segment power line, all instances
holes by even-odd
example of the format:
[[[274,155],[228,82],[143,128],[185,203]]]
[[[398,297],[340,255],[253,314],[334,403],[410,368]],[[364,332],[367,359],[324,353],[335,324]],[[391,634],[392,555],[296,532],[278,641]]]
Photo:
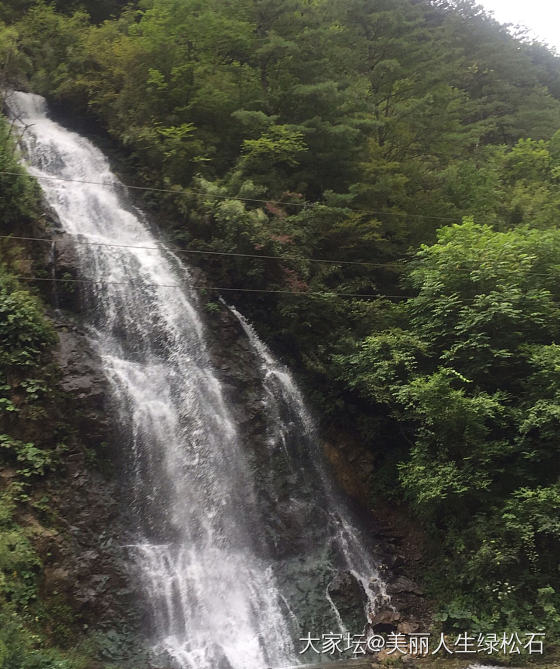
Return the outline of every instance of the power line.
[[[231,292],[254,293],[289,294],[292,295],[314,297],[314,296],[329,297],[375,298],[379,299],[385,297],[402,298],[406,296],[388,296],[376,294],[338,293],[327,291],[297,291],[265,289],[237,288],[208,286],[196,284],[190,288],[193,290],[202,290]],[[9,275],[10,279],[47,282],[78,283],[85,284],[114,285],[135,285],[135,282],[131,281],[116,282],[90,278],[81,279],[69,278],[45,277]],[[142,287],[157,287],[183,289],[184,285],[176,284],[142,283]]]
[[[308,258],[303,258],[295,256],[274,256],[270,255],[201,250],[195,249],[183,249],[170,244],[160,243],[163,250],[168,249],[180,254],[190,254],[276,260],[283,261],[298,261],[327,264],[363,266],[398,269],[405,267],[403,261],[399,261],[391,263],[378,263],[363,261],[354,261]],[[61,177],[29,175],[35,178],[83,184],[107,186],[117,186],[134,190],[164,192],[174,194],[182,194],[181,191],[151,187],[129,185],[118,182],[114,184],[87,180],[80,180]],[[75,244],[83,245],[152,250],[161,250],[158,246],[131,245],[84,241],[76,239]],[[382,214],[419,217],[438,220],[455,221],[458,219],[451,217],[440,217],[421,214],[408,214],[396,212],[384,212],[343,207],[349,210],[361,213]],[[210,194],[204,191],[191,190],[188,192],[228,199],[282,205],[287,204],[280,201],[234,197],[224,195]],[[9,235],[0,235],[0,239],[13,239],[25,241],[35,241],[51,243],[56,243],[63,240],[44,238]],[[318,202],[304,202],[302,203],[289,203],[290,206],[322,205]],[[20,172],[6,171],[0,171],[0,175],[22,176]],[[462,272],[469,272],[473,270],[457,268],[453,271]],[[65,232],[66,235],[76,238],[80,235]],[[549,276],[543,274],[533,276]]]
[[[177,284],[142,283],[142,287],[156,287],[205,291],[230,292],[264,294],[279,294],[292,295],[300,297],[321,297],[336,298],[334,297],[361,299],[411,299],[424,296],[421,295],[412,296],[406,295],[371,294],[351,293],[339,293],[328,291],[298,291],[266,289],[238,288],[209,286],[198,284],[188,287]],[[129,285],[134,286],[136,282],[130,281],[117,282],[90,278],[81,279],[69,278],[45,277],[9,275],[10,279],[45,282],[74,283],[100,285]],[[474,297],[465,298],[457,296],[461,302],[472,302],[488,296],[487,294],[480,294]],[[444,297],[453,297],[452,294]],[[433,299],[434,296],[427,296]]]
[[[280,201],[254,198],[249,198],[211,193],[206,192],[189,188],[187,193],[181,190],[168,189],[162,188],[130,185],[119,182],[117,186],[132,190],[160,192],[178,195],[183,195],[191,193],[222,199],[235,200],[257,203],[272,204],[276,204],[282,206],[287,206],[306,207],[312,205],[328,206],[326,204],[315,201],[293,202],[288,203]],[[447,217],[422,214],[413,214],[402,212],[396,212],[380,211],[365,209],[361,209],[344,206],[340,208],[359,213],[388,216],[394,216],[407,217],[446,221],[457,221],[457,217]],[[112,186],[113,188],[116,184],[86,180],[82,180],[44,175],[38,175],[30,174],[34,179],[52,180],[89,185]],[[21,173],[8,171],[0,171],[0,175],[5,175],[22,176]]]
[[[253,254],[201,250],[193,249],[184,249],[162,242],[158,242],[159,246],[130,245],[77,240],[78,234],[64,232],[65,235],[73,238],[73,243],[78,245],[147,250],[170,250],[175,253],[193,254],[240,257],[259,259],[268,259],[282,261],[288,260],[340,265],[350,265],[367,266],[379,268],[406,269],[407,263],[403,261],[396,261],[392,263],[376,263],[364,261],[351,261],[324,259],[318,259],[293,256],[277,256]],[[0,239],[10,240],[42,242],[51,244],[62,243],[65,239],[31,237],[27,236],[5,235],[0,235]],[[471,273],[478,269],[455,267],[451,269],[455,273]],[[531,276],[544,277],[550,277],[550,274],[531,272]]]
[[[148,250],[164,250],[169,249],[176,253],[242,257],[260,259],[289,260],[322,263],[325,264],[369,266],[378,267],[391,267],[396,268],[403,265],[399,262],[391,263],[376,263],[364,261],[352,261],[308,258],[303,258],[295,256],[278,256],[254,254],[190,249],[183,249],[170,244],[159,242],[160,246],[127,245],[123,244],[113,244],[102,242],[94,242],[75,239],[74,243],[79,245]],[[63,241],[62,239],[33,237],[10,235],[0,235],[0,239],[10,239],[26,241],[38,241],[48,243],[57,243]],[[64,232],[65,235],[76,238],[80,235]]]

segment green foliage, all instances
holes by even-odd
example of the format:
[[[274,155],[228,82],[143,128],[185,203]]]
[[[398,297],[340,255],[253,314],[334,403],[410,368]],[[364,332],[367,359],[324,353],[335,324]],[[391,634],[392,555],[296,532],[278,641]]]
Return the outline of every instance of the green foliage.
[[[188,185],[197,173],[221,177],[243,173],[262,180],[272,194],[304,188],[315,198],[330,188],[342,193],[353,184],[365,207],[411,210],[412,199],[434,185],[434,168],[445,167],[449,160],[494,140],[511,143],[538,129],[538,139],[550,137],[560,124],[560,102],[545,86],[557,91],[551,60],[543,73],[543,53],[521,47],[490,19],[463,6],[462,14],[407,0],[340,2],[336,0],[308,4],[295,11],[293,2],[276,3],[274,9],[253,0],[235,6],[216,0],[206,4],[154,0],[137,10],[124,8],[119,18],[99,25],[88,24],[85,12],[61,14],[40,1],[19,21],[19,53],[26,58],[34,88],[73,105],[78,111],[92,110],[118,140],[131,148],[147,181]],[[395,184],[403,191],[396,199]]]
[[[242,154],[236,170],[242,175],[259,175],[257,183],[263,183],[273,190],[282,187],[282,182],[286,185],[286,178],[282,171],[283,169],[297,167],[300,163],[300,157],[307,149],[302,132],[298,130],[285,125],[273,125],[257,139],[248,139],[243,142]]]
[[[14,129],[4,120],[0,118],[0,190],[3,196],[0,200],[0,218],[2,229],[6,230],[9,225],[22,218],[35,214],[37,210],[36,206],[38,190],[37,186],[26,174],[19,162],[15,147]],[[2,46],[2,27],[0,23],[0,58]]]
[[[38,365],[42,354],[55,342],[52,327],[47,323],[37,300],[26,291],[18,289],[13,281],[0,273],[0,365],[5,368],[16,367],[33,367]]]
[[[43,649],[41,642],[41,637],[37,634],[29,631],[22,623],[21,617],[12,608],[8,607],[0,611],[0,668],[5,669],[82,669],[84,663],[80,658],[72,659],[66,657],[60,652],[54,649]]]
[[[22,467],[17,472],[26,479],[35,475],[43,475],[53,463],[53,452],[38,448],[32,443],[25,443],[8,436],[4,434],[0,434],[0,448],[4,452],[8,451]]]
[[[468,618],[482,628],[498,624],[513,629],[540,625],[557,632],[560,579],[552,557],[560,551],[560,489],[558,485],[560,470],[556,441],[560,417],[560,361],[558,350],[560,295],[557,271],[560,266],[560,233],[554,229],[545,232],[524,228],[502,233],[470,221],[440,230],[436,245],[422,247],[411,264],[406,281],[415,295],[401,306],[390,329],[365,338],[354,353],[336,356],[342,380],[374,406],[386,406],[392,419],[405,427],[410,446],[397,468],[402,491],[432,533],[438,552],[438,575],[433,586],[454,593],[445,620],[453,618],[450,612],[457,604],[473,613],[455,618]],[[546,609],[537,595],[542,591],[547,598]],[[454,575],[448,582],[442,578],[442,572]],[[499,589],[491,595],[490,583]]]
[[[25,530],[15,522],[14,517],[16,502],[14,498],[17,494],[17,486],[13,486],[4,491],[0,497],[2,512],[0,519],[0,610],[6,604],[23,613],[29,611],[30,606],[37,596],[37,576],[40,565],[38,557],[32,546]]]
[[[204,309],[209,313],[219,313],[222,311],[223,307],[220,303],[212,301],[209,301],[204,305]]]

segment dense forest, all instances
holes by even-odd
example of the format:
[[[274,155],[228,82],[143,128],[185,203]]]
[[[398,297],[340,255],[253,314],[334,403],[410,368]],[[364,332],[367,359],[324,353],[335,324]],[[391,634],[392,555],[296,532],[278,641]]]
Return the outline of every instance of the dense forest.
[[[371,505],[380,499],[406,506],[427,537],[424,584],[436,606],[435,624],[448,631],[546,631],[550,642],[560,633],[560,503],[558,431],[560,420],[560,57],[544,46],[511,33],[470,0],[167,0],[54,2],[13,0],[0,3],[0,74],[3,89],[23,88],[46,96],[59,114],[75,119],[113,147],[124,182],[139,186],[138,203],[156,216],[169,240],[183,250],[188,263],[204,269],[203,299],[209,312],[218,309],[221,294],[247,314],[268,343],[297,371],[326,433],[334,429],[354,435],[374,456],[375,468],[369,483]],[[29,500],[24,493],[59,457],[51,435],[48,449],[9,435],[15,411],[41,419],[32,402],[41,402],[51,372],[43,360],[54,339],[31,288],[12,279],[27,247],[3,241],[0,283],[1,342],[0,455],[7,466],[21,468],[3,492],[0,526],[0,603],[6,623],[0,633],[0,667],[71,667],[46,655],[29,664],[19,665],[13,649],[32,643],[17,626],[32,628],[49,616],[35,603],[38,573],[31,544],[14,520],[14,507]],[[38,189],[19,172],[10,129],[5,123],[0,138],[1,234],[12,233],[38,214]],[[21,407],[12,398],[24,394]]]

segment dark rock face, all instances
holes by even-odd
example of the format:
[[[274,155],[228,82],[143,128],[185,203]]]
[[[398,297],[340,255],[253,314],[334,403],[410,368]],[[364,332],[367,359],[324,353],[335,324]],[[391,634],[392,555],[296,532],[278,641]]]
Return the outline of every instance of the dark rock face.
[[[371,624],[374,629],[403,633],[428,632],[431,626],[431,605],[424,592],[414,579],[421,579],[424,556],[424,536],[414,521],[408,514],[406,509],[397,508],[387,504],[380,504],[373,510],[377,526],[376,537],[383,547],[385,558],[382,574],[387,584],[386,590],[391,599],[391,606],[378,611]]]
[[[89,346],[86,333],[77,326],[59,320],[54,322],[59,341],[55,354],[55,358],[63,373],[60,386],[63,391],[71,394],[73,399],[81,402],[85,406],[99,413],[103,410],[107,391],[107,385],[104,377],[100,370],[100,362],[98,357]],[[97,415],[96,421],[103,416]]]
[[[309,505],[302,504],[301,495],[297,500],[289,494],[294,485],[300,485],[298,492],[304,492],[305,483],[300,472],[291,470],[285,457],[277,447],[271,449],[267,442],[269,428],[265,392],[263,386],[259,359],[249,342],[239,322],[224,306],[219,312],[208,316],[208,331],[212,335],[209,345],[211,359],[220,377],[228,404],[238,427],[241,439],[256,475],[254,477],[260,513],[268,522],[260,525],[260,533],[256,534],[257,548],[268,558],[285,559],[305,552],[310,526],[318,521],[309,518]]]
[[[81,290],[80,278],[78,253],[74,239],[63,233],[57,233],[53,239],[53,251],[49,260],[49,271],[51,276],[57,279],[54,289],[57,306],[63,309],[67,309],[75,313],[79,313],[82,307]]]
[[[370,625],[371,630],[376,634],[387,634],[395,631],[400,620],[401,616],[397,611],[390,608],[382,608],[371,618]]]
[[[124,658],[134,656],[138,667],[144,666],[138,655],[143,613],[140,609],[126,544],[131,541],[129,524],[121,493],[122,486],[118,475],[120,459],[112,428],[108,400],[109,395],[107,382],[100,369],[98,357],[92,349],[85,331],[73,322],[70,314],[66,319],[58,311],[53,320],[60,341],[53,355],[61,370],[59,387],[63,394],[62,399],[65,449],[62,470],[45,482],[46,490],[56,518],[55,529],[38,534],[36,545],[44,565],[40,595],[46,601],[61,601],[72,609],[77,634],[118,635]]]
[[[408,593],[421,596],[425,593],[418,585],[408,578],[401,575],[396,578],[395,580],[388,584],[387,589],[388,594],[392,595]]]
[[[364,627],[365,613],[367,601],[367,597],[362,586],[350,572],[339,572],[329,584],[327,590],[331,598],[339,612],[343,623],[346,629],[356,631],[356,633],[360,633]]]
[[[119,506],[114,497],[115,490],[100,476],[96,476],[81,467],[74,458],[73,467],[75,471],[62,493],[51,492],[51,498],[58,511],[63,527],[57,535],[49,538],[41,548],[48,556],[45,561],[42,593],[44,597],[62,596],[75,612],[80,623],[95,628],[108,629],[116,623],[128,622],[132,593],[122,545],[123,537],[118,535],[119,517]]]

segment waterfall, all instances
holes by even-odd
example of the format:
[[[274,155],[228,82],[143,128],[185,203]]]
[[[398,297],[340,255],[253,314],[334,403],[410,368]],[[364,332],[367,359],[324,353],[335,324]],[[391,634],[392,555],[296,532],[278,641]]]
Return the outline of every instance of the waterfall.
[[[179,669],[259,669],[299,663],[298,634],[332,632],[309,625],[340,625],[341,616],[332,598],[332,581],[340,573],[351,573],[362,589],[365,609],[387,600],[374,565],[347,510],[329,480],[313,425],[300,393],[287,370],[280,366],[241,315],[232,310],[247,338],[259,372],[266,431],[266,453],[245,443],[209,354],[207,334],[191,276],[169,249],[159,242],[142,215],[129,201],[126,190],[112,172],[107,159],[90,141],[49,119],[44,99],[34,94],[11,93],[8,103],[13,116],[24,129],[21,142],[30,173],[39,178],[46,200],[58,216],[62,229],[75,239],[82,279],[92,279],[83,289],[87,325],[110,385],[123,448],[130,464],[127,474],[132,515],[136,520],[136,540],[130,548],[152,616],[154,650]]]

